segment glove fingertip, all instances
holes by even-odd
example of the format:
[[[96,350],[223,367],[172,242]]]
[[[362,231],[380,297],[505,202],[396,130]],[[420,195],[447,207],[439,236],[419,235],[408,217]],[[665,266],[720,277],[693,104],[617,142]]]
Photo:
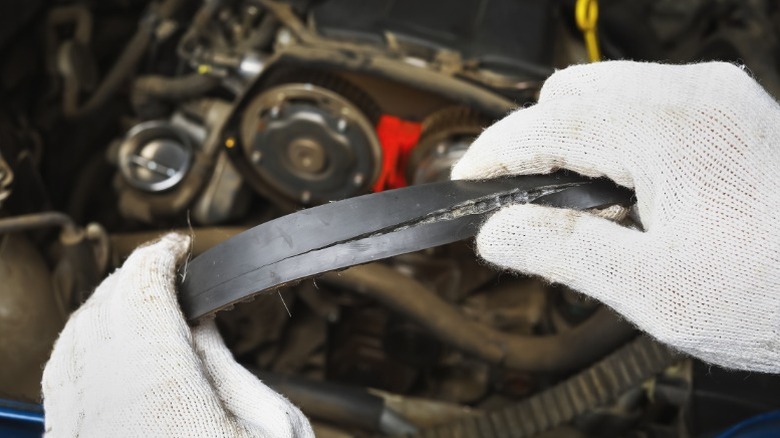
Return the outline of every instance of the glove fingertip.
[[[177,264],[181,263],[189,253],[191,238],[181,233],[172,232],[162,236],[158,239],[144,244],[135,249],[124,263],[122,270],[129,268],[156,265],[163,263],[167,260]]]
[[[478,173],[474,171],[471,167],[467,151],[467,154],[452,167],[450,178],[452,180],[461,180],[478,179]]]
[[[151,324],[177,331],[186,328],[177,298],[176,281],[178,274],[177,269],[189,255],[190,237],[177,233],[169,233],[153,243],[140,247],[134,251],[117,273],[117,281],[120,290],[110,291],[103,299],[112,301],[111,310],[121,313],[120,317],[135,324]],[[121,285],[134,285],[129,288]],[[189,329],[185,330],[189,337]]]
[[[157,247],[162,251],[173,255],[177,261],[177,263],[182,261],[184,257],[188,255],[192,241],[191,237],[182,233],[172,232],[161,237],[159,241],[151,246]]]

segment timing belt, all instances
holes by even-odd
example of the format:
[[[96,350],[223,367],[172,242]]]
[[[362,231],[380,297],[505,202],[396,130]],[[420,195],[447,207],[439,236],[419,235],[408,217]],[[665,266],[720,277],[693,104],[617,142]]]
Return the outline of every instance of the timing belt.
[[[327,272],[441,245],[473,237],[488,216],[503,206],[530,203],[581,210],[631,202],[632,192],[603,179],[591,179],[567,173],[523,176],[479,181],[452,181],[422,185],[356,197],[300,211],[262,224],[224,241],[188,263],[180,295],[182,307],[188,319],[193,320],[230,307],[235,303],[247,300],[260,293]]]

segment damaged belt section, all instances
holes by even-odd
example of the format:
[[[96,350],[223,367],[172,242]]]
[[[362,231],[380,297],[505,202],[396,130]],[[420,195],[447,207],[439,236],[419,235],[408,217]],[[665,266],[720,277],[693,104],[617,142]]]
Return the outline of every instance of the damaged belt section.
[[[529,203],[582,210],[617,204],[628,205],[632,199],[631,192],[606,180],[590,179],[576,175],[559,173],[551,175],[504,178],[482,181],[452,181],[410,187],[353,198],[308,209],[267,222],[231,238],[197,257],[187,265],[182,286],[181,303],[186,316],[192,320],[217,312],[266,291],[327,272],[367,263],[402,254],[425,249],[473,237],[486,218],[503,206]]]

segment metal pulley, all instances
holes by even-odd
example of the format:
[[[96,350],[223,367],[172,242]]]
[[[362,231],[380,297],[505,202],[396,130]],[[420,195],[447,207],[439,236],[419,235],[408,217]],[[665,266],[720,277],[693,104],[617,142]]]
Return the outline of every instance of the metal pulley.
[[[168,122],[162,121],[150,121],[138,125],[130,130],[119,148],[119,169],[125,180],[133,187],[148,192],[160,192],[170,189],[183,180],[192,165],[193,151],[191,139],[186,132]]]
[[[364,93],[340,78],[329,74],[308,72],[304,74],[278,75],[267,82],[265,88],[249,101],[240,120],[239,136],[243,155],[252,174],[249,178],[267,186],[287,198],[305,204],[316,204],[341,199],[368,192],[380,171],[382,151],[374,126],[376,122],[372,103],[365,104],[369,99]]]

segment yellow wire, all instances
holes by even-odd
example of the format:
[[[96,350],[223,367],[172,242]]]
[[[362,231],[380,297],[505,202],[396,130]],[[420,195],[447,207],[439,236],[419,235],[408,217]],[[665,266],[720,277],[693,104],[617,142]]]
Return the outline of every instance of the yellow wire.
[[[601,55],[598,43],[597,32],[598,10],[598,4],[597,0],[577,0],[575,8],[575,17],[578,28],[582,31],[584,38],[586,49],[591,62],[596,62],[601,60]]]

